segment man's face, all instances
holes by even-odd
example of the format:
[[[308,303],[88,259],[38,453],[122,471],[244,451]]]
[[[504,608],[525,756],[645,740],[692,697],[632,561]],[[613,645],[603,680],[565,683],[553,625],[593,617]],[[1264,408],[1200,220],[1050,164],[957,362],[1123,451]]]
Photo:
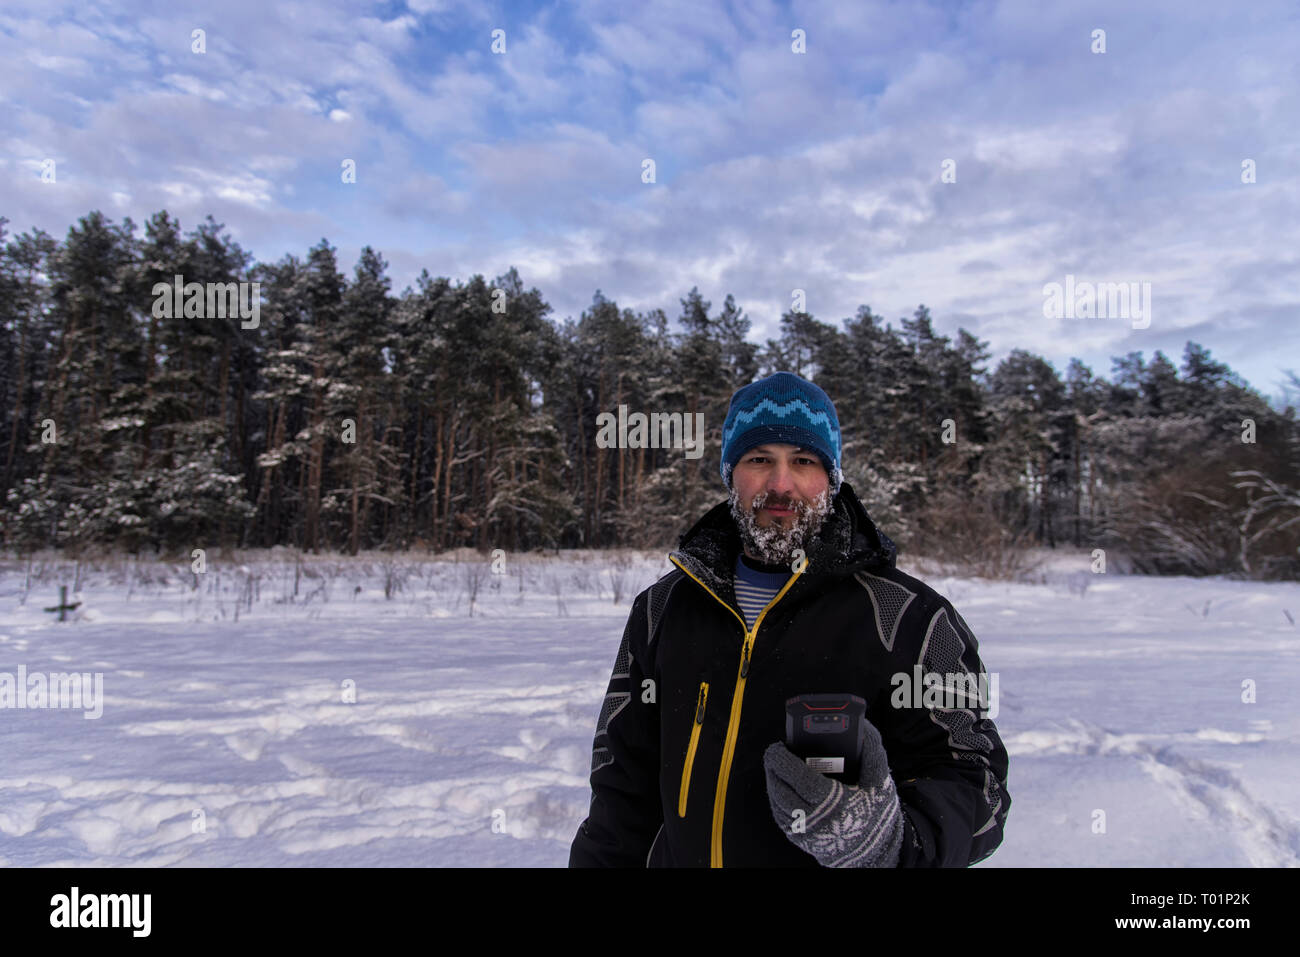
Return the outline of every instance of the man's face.
[[[772,564],[788,564],[795,549],[807,545],[830,510],[830,494],[828,474],[817,454],[793,445],[776,443],[759,446],[745,453],[732,471],[731,511],[740,530],[746,553],[755,559]]]

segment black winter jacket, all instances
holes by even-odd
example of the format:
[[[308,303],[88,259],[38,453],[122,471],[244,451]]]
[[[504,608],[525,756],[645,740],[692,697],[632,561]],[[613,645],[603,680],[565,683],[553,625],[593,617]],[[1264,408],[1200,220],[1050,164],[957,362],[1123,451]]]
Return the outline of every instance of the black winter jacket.
[[[880,732],[903,811],[904,838],[899,867],[966,866],[988,857],[1001,843],[1010,801],[1006,786],[1008,755],[986,711],[893,706],[891,676],[922,666],[925,672],[981,674],[977,641],[951,603],[923,583],[895,569],[895,545],[878,531],[846,482],[808,552],[807,566],[791,578],[748,630],[735,597],[733,569],[742,545],[726,502],[712,509],[684,537],[669,559],[678,567],[634,599],[597,725],[593,747],[590,810],[571,847],[570,866],[818,866],[815,858],[795,846],[777,827],[768,801],[762,755],[768,744],[784,739],[786,699],[802,693],[854,693],[867,701],[867,717]]]

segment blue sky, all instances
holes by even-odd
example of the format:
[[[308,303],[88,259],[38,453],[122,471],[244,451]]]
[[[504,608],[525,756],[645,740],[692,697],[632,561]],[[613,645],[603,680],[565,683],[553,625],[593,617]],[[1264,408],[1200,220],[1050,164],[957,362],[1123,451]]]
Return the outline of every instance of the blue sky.
[[[41,227],[59,237],[91,208],[139,223],[164,207],[189,231],[210,212],[260,262],[330,239],[349,275],[362,245],[382,251],[398,292],[419,274],[498,277],[511,266],[554,307],[551,319],[577,318],[598,288],[621,306],[676,315],[692,285],[718,308],[729,291],[753,321],[755,342],[772,335],[796,288],[806,290],[808,312],[836,326],[864,303],[894,322],[924,301],[943,335],[963,326],[990,343],[996,359],[1019,347],[1044,355],[1062,372],[1073,355],[1109,376],[1111,355],[1161,349],[1178,363],[1187,338],[1200,342],[1269,395],[1300,358],[1300,6],[1291,0],[1244,5],[1174,2],[716,2],[535,4],[426,0],[378,2],[59,3],[7,0],[0,12],[0,167],[10,233]],[[1151,282],[1151,323],[1143,329],[1123,318],[1045,319],[1043,286],[1069,276],[1080,282]],[[356,160],[357,183],[341,183],[342,160]],[[57,182],[41,183],[41,162],[56,160]],[[206,30],[206,54],[191,52],[193,29]],[[641,182],[643,159],[655,160],[657,182]],[[794,29],[805,31],[806,53],[791,51]],[[1092,53],[1094,29],[1105,30],[1105,53]],[[490,50],[495,29],[505,30],[505,53]],[[1255,161],[1255,183],[1241,182],[1245,159]],[[940,181],[947,160],[955,160],[956,182]]]

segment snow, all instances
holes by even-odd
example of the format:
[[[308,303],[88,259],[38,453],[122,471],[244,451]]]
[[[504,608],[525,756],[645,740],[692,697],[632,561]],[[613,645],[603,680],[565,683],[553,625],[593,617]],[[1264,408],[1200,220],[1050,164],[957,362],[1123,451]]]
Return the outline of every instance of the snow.
[[[187,565],[127,561],[82,566],[68,597],[83,604],[63,624],[44,610],[78,574],[71,561],[44,561],[0,563],[0,673],[103,672],[102,718],[88,720],[78,709],[0,709],[0,866],[565,866],[575,828],[586,815],[591,737],[632,597],[670,567],[662,553],[564,553],[560,558],[506,555],[502,575],[491,574],[491,560],[466,552],[456,561],[380,556],[287,558],[280,550],[217,559],[196,579]],[[1090,574],[1088,553],[1058,555],[1035,582],[993,582],[920,574],[951,599],[980,639],[982,660],[1001,677],[997,727],[1010,752],[1011,810],[1003,846],[979,866],[1296,866],[1300,863],[1299,630],[1300,584]],[[1254,682],[1256,703],[1242,703],[1246,680]]]

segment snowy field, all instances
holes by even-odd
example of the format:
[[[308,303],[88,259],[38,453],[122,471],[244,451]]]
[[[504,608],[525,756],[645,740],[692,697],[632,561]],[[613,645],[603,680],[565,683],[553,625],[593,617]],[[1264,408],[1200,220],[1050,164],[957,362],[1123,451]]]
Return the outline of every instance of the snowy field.
[[[590,741],[631,599],[669,567],[663,554],[510,556],[500,576],[473,552],[460,560],[381,556],[295,558],[281,550],[210,559],[198,578],[182,563],[0,561],[0,674],[103,673],[101,717],[73,709],[0,709],[0,866],[565,866],[575,828],[587,813]],[[980,639],[982,660],[1000,679],[998,727],[1010,753],[1011,811],[1002,848],[980,866],[1298,866],[1300,857],[1300,584],[1090,574],[1087,556],[1056,555],[1032,584],[925,577],[954,602]],[[81,605],[63,624],[43,608],[57,603],[61,582]],[[1243,682],[1254,682],[1255,703],[1243,703]]]

